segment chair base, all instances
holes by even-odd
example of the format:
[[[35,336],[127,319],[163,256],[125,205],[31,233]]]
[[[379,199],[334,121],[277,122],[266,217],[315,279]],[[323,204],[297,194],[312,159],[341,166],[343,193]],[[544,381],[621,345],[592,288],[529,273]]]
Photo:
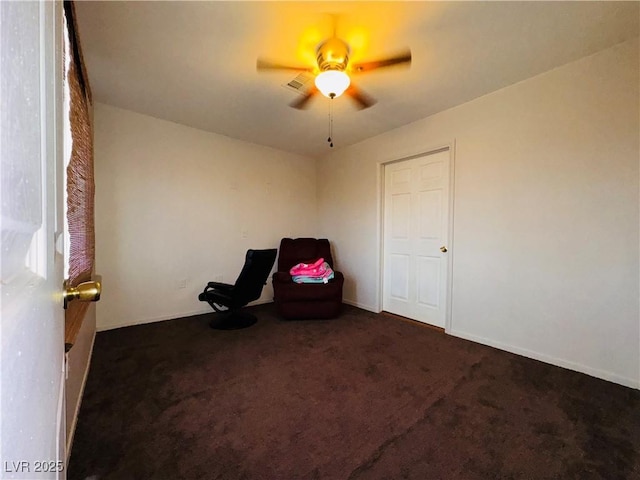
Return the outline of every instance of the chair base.
[[[244,311],[234,311],[228,313],[216,314],[209,324],[210,328],[218,330],[236,330],[250,327],[258,321],[256,316]]]
[[[284,320],[331,319],[339,317],[342,311],[342,298],[339,298],[338,301],[333,300],[313,301],[304,300],[300,301],[275,301],[277,315]]]

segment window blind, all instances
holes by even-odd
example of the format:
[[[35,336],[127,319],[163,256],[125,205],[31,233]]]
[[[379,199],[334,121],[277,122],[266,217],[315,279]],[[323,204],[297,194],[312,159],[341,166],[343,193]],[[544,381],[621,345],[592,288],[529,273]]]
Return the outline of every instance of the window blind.
[[[67,219],[69,238],[68,281],[73,286],[90,279],[94,273],[95,255],[94,198],[95,191],[93,155],[92,104],[91,93],[82,55],[78,33],[74,4],[70,1],[64,1],[64,11],[67,27],[69,48],[65,54],[69,56],[70,64],[66,79],[69,88],[70,104],[69,119],[72,143],[70,159],[67,168]],[[66,310],[65,323],[65,343],[67,351],[73,344],[89,307],[88,302],[71,302]]]

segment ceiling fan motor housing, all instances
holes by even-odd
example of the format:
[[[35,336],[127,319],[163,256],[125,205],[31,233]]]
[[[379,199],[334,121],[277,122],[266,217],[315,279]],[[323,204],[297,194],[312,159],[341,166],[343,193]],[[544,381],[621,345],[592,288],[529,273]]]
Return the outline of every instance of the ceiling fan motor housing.
[[[345,42],[335,37],[332,37],[321,44],[317,50],[317,63],[320,70],[323,71],[332,70],[345,71],[349,60],[349,47]]]

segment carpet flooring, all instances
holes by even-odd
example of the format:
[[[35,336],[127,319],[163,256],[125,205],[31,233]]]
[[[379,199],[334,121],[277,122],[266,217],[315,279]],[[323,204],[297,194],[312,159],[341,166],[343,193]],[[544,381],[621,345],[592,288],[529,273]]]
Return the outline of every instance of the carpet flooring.
[[[466,479],[640,479],[640,391],[456,338],[418,324],[350,307],[336,320],[288,322],[277,319],[272,303],[250,308],[260,318],[257,324],[245,330],[217,331],[207,327],[212,315],[203,315],[98,333],[68,468],[68,479],[159,479],[281,480]]]

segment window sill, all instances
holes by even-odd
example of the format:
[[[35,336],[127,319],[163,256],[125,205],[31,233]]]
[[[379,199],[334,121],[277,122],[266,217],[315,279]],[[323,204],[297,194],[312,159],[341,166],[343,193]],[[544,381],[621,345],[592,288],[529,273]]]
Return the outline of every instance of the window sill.
[[[70,302],[65,313],[65,352],[68,352],[76,342],[79,333],[84,319],[90,304],[89,302]]]

